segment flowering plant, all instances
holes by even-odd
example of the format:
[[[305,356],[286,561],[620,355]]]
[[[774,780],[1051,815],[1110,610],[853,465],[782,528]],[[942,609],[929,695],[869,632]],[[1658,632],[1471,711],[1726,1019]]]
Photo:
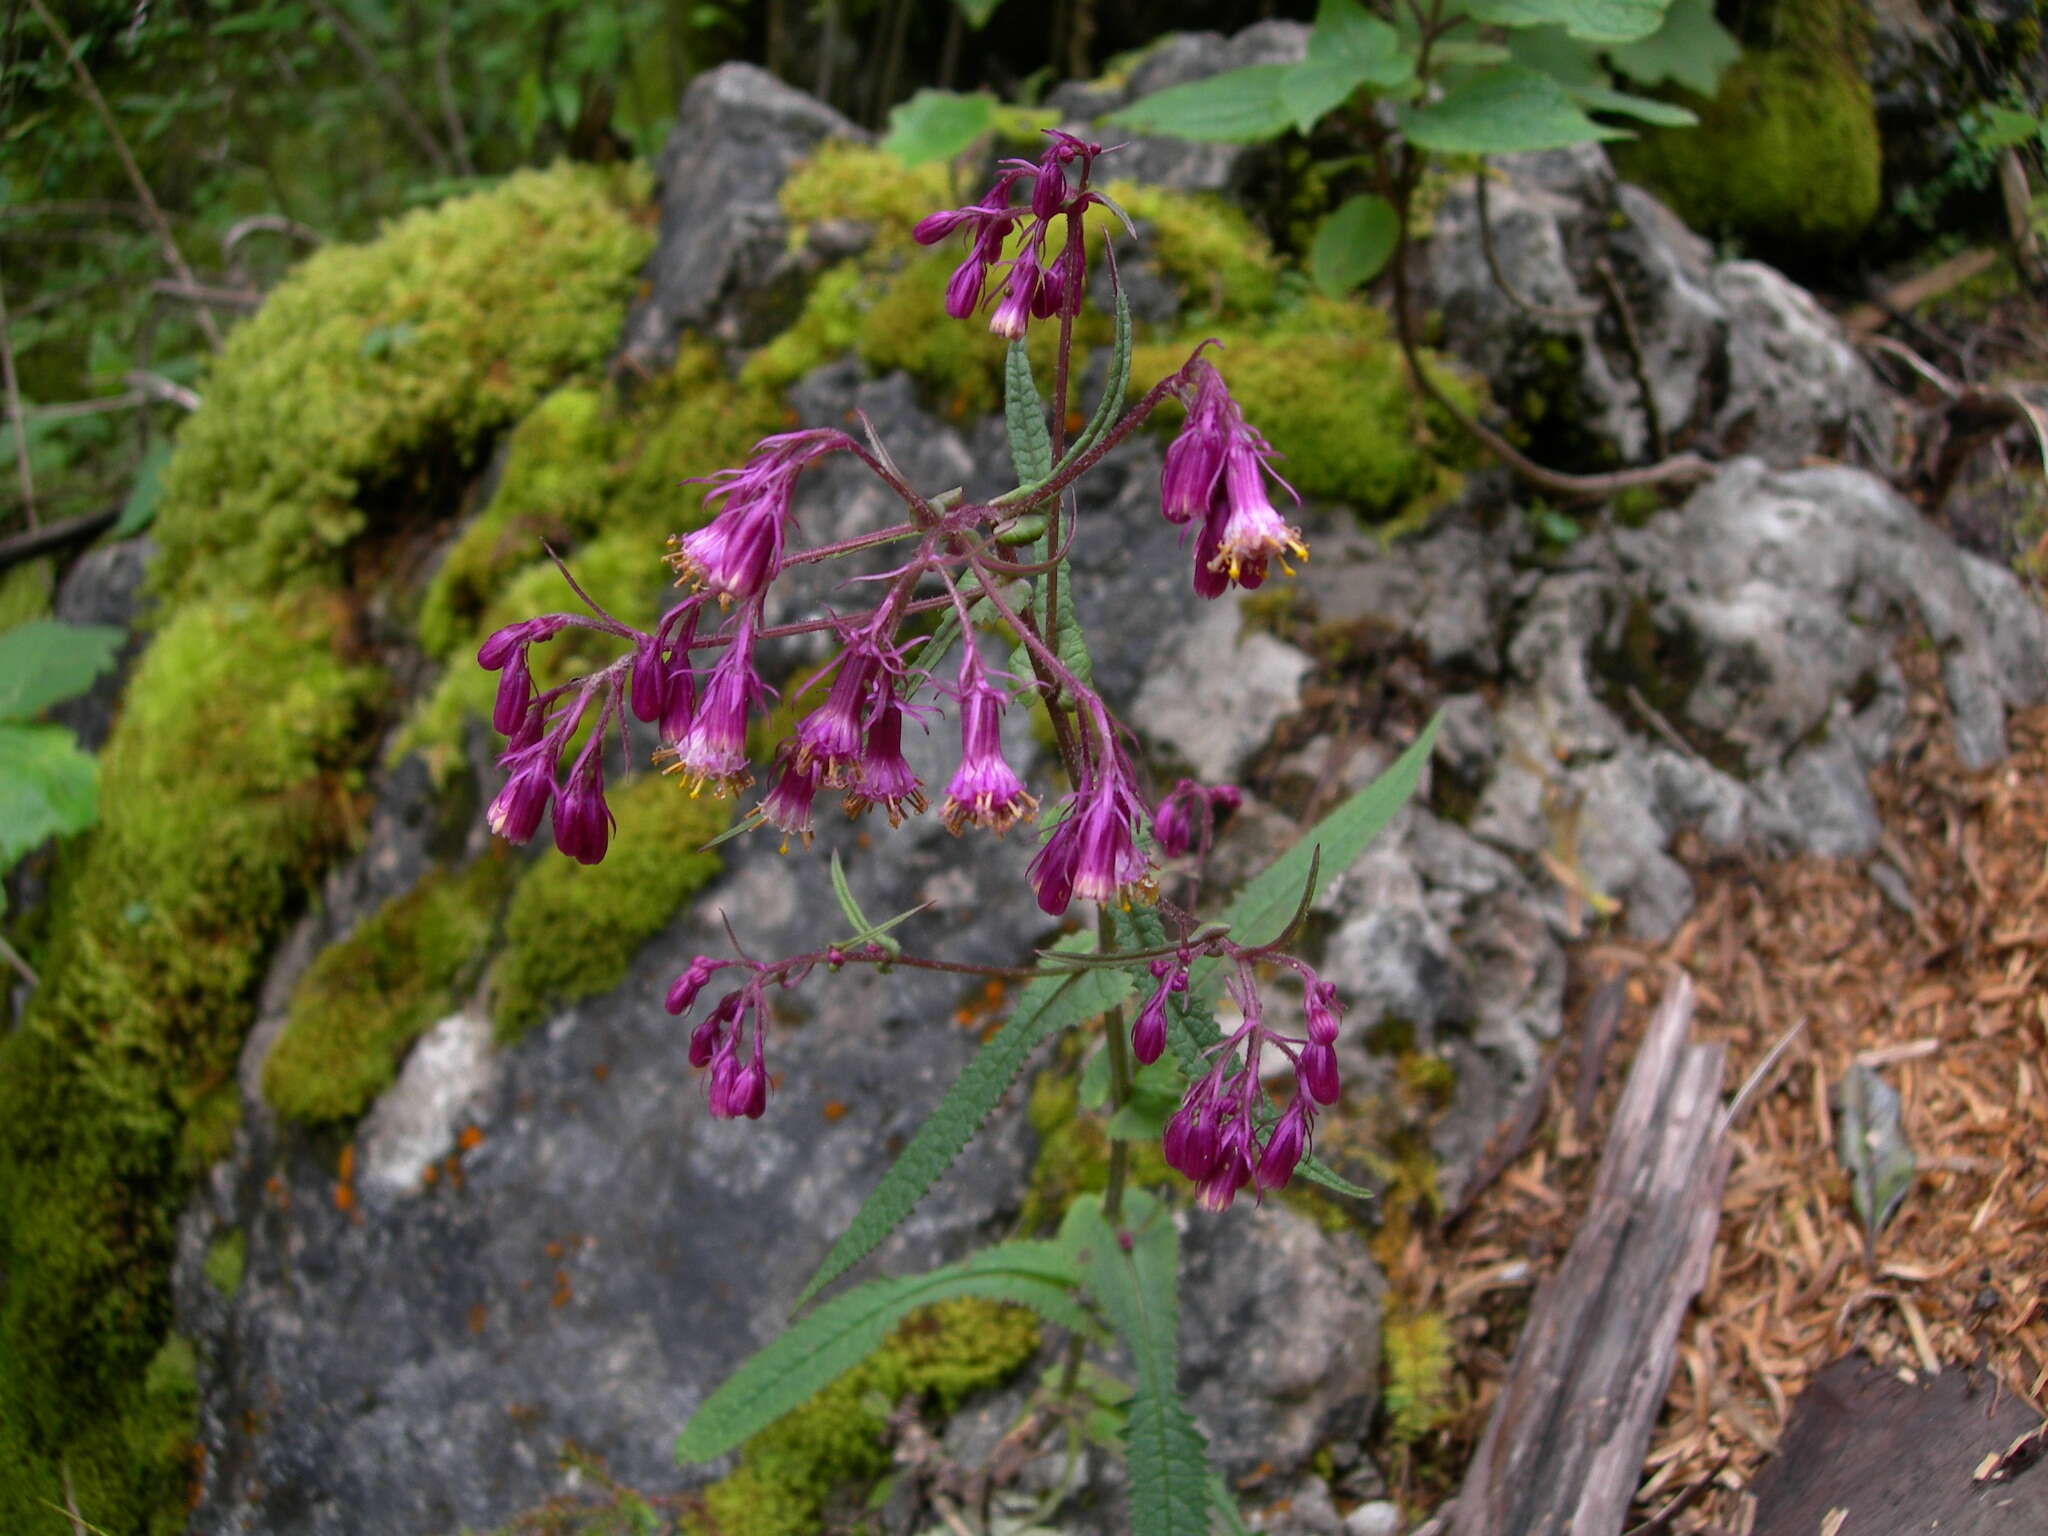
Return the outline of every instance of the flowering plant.
[[[1011,1013],[903,1152],[805,1289],[802,1306],[881,1242],[967,1144],[1037,1044],[1063,1030],[1103,1019],[1112,1143],[1106,1189],[1073,1202],[1056,1241],[1006,1243],[930,1274],[857,1287],[814,1309],[703,1402],[677,1447],[686,1460],[719,1455],[861,1359],[907,1311],[948,1295],[973,1294],[1024,1304],[1072,1332],[1072,1366],[1108,1326],[1130,1346],[1140,1383],[1125,1413],[1136,1531],[1188,1531],[1231,1509],[1175,1387],[1177,1234],[1159,1198],[1128,1187],[1130,1141],[1151,1135],[1208,1211],[1281,1189],[1299,1174],[1362,1196],[1311,1154],[1316,1116],[1339,1099],[1337,991],[1287,950],[1324,870],[1345,868],[1413,790],[1435,729],[1242,892],[1220,921],[1205,923],[1159,891],[1163,872],[1197,872],[1239,791],[1182,780],[1153,804],[1126,730],[1096,687],[1071,600],[1072,486],[1170,397],[1187,410],[1161,474],[1161,516],[1193,539],[1191,586],[1203,598],[1257,585],[1308,549],[1272,499],[1287,488],[1266,439],[1245,419],[1204,347],[1124,412],[1132,325],[1108,240],[1101,250],[1115,321],[1106,387],[1089,422],[1066,441],[1075,323],[1088,299],[1088,209],[1123,217],[1091,180],[1102,147],[1055,130],[1037,161],[1006,161],[981,201],[924,218],[914,236],[927,245],[962,236],[967,250],[945,291],[948,314],[965,321],[988,309],[990,330],[1009,341],[1006,412],[1018,486],[983,504],[918,492],[871,431],[803,430],[763,439],[744,465],[712,475],[712,521],[675,541],[668,560],[690,591],[645,632],[616,621],[564,575],[590,612],[545,614],[497,631],[477,658],[500,677],[493,722],[508,739],[489,825],[515,842],[532,837],[550,806],[557,848],[586,864],[603,859],[613,823],[605,802],[603,743],[632,716],[657,729],[660,758],[693,794],[738,795],[753,783],[747,723],[771,693],[756,669],[759,648],[782,637],[829,632],[837,651],[805,687],[812,704],[772,752],[770,785],[736,832],[765,823],[807,846],[820,792],[836,791],[850,817],[879,807],[893,827],[930,803],[902,751],[903,722],[949,708],[960,728],[961,754],[938,811],[952,833],[1038,832],[1027,878],[1049,917],[1091,902],[1098,921],[1003,975],[1025,982]],[[715,1117],[754,1119],[770,1109],[770,995],[847,965],[904,965],[988,975],[988,969],[910,955],[853,902],[834,860],[834,885],[854,935],[783,959],[698,955],[667,992]],[[798,549],[791,491],[804,469],[839,453],[860,461],[904,503],[901,524],[837,544]],[[784,570],[888,546],[907,546],[866,611],[770,625],[764,599]],[[1004,757],[999,727],[1006,710],[1027,694],[1046,708],[1066,789],[1048,811]],[[571,626],[615,636],[621,655],[601,669],[537,692],[527,653]],[[1023,340],[1034,322],[1058,327],[1050,412],[1039,395]],[[1277,978],[1299,982],[1303,1029],[1282,1027],[1266,1000]],[[1001,629],[1016,643],[1005,673],[983,659],[979,629]],[[1175,1083],[1170,1096],[1134,1092],[1139,1068]],[[1219,996],[1236,1023],[1218,1027]],[[1124,999],[1145,996],[1127,1023]]]

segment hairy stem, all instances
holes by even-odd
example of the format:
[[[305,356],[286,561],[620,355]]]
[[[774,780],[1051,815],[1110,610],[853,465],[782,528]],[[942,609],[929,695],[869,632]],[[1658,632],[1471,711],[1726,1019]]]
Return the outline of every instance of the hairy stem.
[[[1106,1014],[1106,1041],[1110,1071],[1109,1113],[1113,1117],[1131,1098],[1133,1073],[1129,1042],[1122,1005],[1117,1005]],[[1109,1166],[1103,1201],[1104,1219],[1113,1225],[1119,1220],[1129,1164],[1129,1143],[1113,1137],[1110,1141]],[[1098,946],[1104,953],[1113,950],[1115,941],[1109,909],[1105,906],[1098,911],[1099,936]]]

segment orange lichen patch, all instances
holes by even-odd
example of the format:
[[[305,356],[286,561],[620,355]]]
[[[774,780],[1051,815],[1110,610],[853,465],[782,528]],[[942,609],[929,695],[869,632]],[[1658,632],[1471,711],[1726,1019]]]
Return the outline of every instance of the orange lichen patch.
[[[337,1180],[332,1186],[331,1199],[336,1209],[345,1214],[353,1213],[356,1207],[356,1196],[352,1185]]]
[[[554,1283],[550,1301],[551,1306],[558,1309],[566,1306],[573,1298],[573,1292],[567,1271],[559,1268],[554,1271]]]
[[[486,1306],[482,1303],[476,1303],[469,1308],[467,1316],[467,1329],[473,1335],[480,1335],[486,1330],[488,1314]]]
[[[1470,1403],[1439,1465],[1461,1469],[1503,1377],[1533,1284],[1553,1272],[1583,1213],[1631,1047],[1674,967],[1689,970],[1699,988],[1695,1035],[1726,1043],[1728,1097],[1763,1070],[1731,1135],[1734,1155],[1708,1280],[1681,1332],[1677,1363],[1637,1496],[1646,1514],[1697,1482],[1713,1485],[1671,1524],[1676,1532],[1747,1529],[1746,1482],[1783,1435],[1793,1398],[1825,1364],[1856,1348],[1886,1365],[1919,1372],[1976,1362],[2039,1412],[2048,1391],[2048,844],[2048,708],[2010,720],[2011,756],[1986,771],[1968,772],[1956,761],[1930,655],[1902,656],[1915,683],[1906,731],[1871,783],[1885,828],[1877,858],[1898,874],[1889,898],[1871,880],[1872,861],[1731,857],[1685,848],[1699,887],[1696,909],[1667,944],[1590,942],[1574,958],[1584,989],[1619,967],[1629,972],[1626,1016],[1585,1122],[1573,1122],[1579,1041],[1568,1034],[1536,1141],[1447,1234],[1431,1232],[1394,1279],[1404,1293],[1458,1299],[1451,1318]],[[1919,1173],[1897,1216],[1867,1251],[1836,1145],[1837,1085],[1859,1060],[1894,1086]],[[1424,1503],[1448,1488],[1419,1485],[1404,1491]],[[1496,1289],[1486,1277],[1513,1273],[1514,1285]]]
[[[336,1176],[341,1183],[352,1183],[356,1155],[353,1143],[343,1145],[338,1158]]]
[[[828,1122],[835,1122],[842,1118],[848,1111],[849,1106],[843,1101],[836,1099],[829,1099],[824,1102],[821,1108],[822,1117]]]
[[[551,1260],[558,1260],[563,1257],[566,1252],[566,1245],[559,1240],[551,1240],[544,1246],[544,1254]]]
[[[610,1069],[609,1065],[605,1063],[595,1063],[590,1070],[593,1080],[599,1083],[603,1083],[608,1080]]]
[[[431,1188],[438,1182],[440,1175],[439,1165],[432,1163],[428,1163],[421,1169],[421,1180],[423,1188]]]
[[[485,1134],[478,1126],[472,1124],[464,1127],[458,1135],[457,1144],[459,1151],[466,1153],[474,1150],[484,1142]]]

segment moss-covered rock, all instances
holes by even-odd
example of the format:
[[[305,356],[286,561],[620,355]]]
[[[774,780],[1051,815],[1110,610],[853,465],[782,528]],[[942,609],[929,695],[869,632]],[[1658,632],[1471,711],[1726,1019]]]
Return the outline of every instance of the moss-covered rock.
[[[1413,1444],[1449,1418],[1453,1410],[1451,1339],[1447,1322],[1442,1312],[1412,1310],[1401,1306],[1390,1311],[1381,1328],[1386,1378],[1383,1405],[1386,1437],[1395,1445]]]
[[[439,458],[467,464],[483,434],[516,420],[564,376],[598,365],[616,339],[619,314],[653,238],[641,211],[647,186],[639,174],[567,166],[515,175],[493,189],[406,216],[369,245],[328,247],[304,261],[230,338],[208,377],[202,409],[185,424],[165,474],[157,530],[164,554],[155,577],[164,593],[259,589],[334,571],[336,552],[371,525],[374,501]]]
[[[463,871],[433,870],[410,890],[386,902],[346,939],[323,950],[294,989],[286,1025],[263,1064],[263,1093],[280,1115],[306,1122],[352,1121],[395,1079],[401,1059],[417,1036],[458,1005],[461,982],[478,971],[517,865],[502,844]]]
[[[1736,234],[1767,252],[1802,246],[1839,250],[1863,231],[1878,211],[1882,150],[1870,87],[1850,62],[1821,51],[1781,49],[1746,53],[1724,74],[1716,97],[1684,100],[1701,117],[1697,128],[1656,130],[1615,154],[1622,173],[1659,191],[1695,228]]]
[[[833,1493],[879,1477],[890,1463],[884,1430],[889,1413],[908,1396],[944,1415],[972,1392],[1001,1384],[1034,1356],[1039,1340],[1036,1320],[1028,1311],[970,1297],[939,1303],[910,1316],[869,1359],[746,1443],[739,1468],[704,1493],[704,1518],[684,1521],[685,1528],[709,1536],[803,1536],[821,1529],[820,1516]]]
[[[150,1365],[166,1347],[172,1219],[192,1171],[187,1121],[231,1081],[252,994],[269,949],[309,877],[347,841],[356,816],[351,771],[376,673],[335,653],[336,604],[303,600],[192,603],[175,614],[143,659],[101,763],[101,823],[82,853],[66,863],[56,893],[52,943],[25,1027],[0,1040],[0,1232],[7,1278],[0,1314],[0,1530],[34,1530],[49,1514],[37,1499],[61,1502],[59,1466],[68,1469],[86,1518],[111,1531],[175,1530],[183,1525],[183,1441],[166,1427],[181,1411],[189,1434],[190,1395]]]
[[[493,1014],[501,1040],[515,1040],[552,1006],[608,991],[622,980],[638,947],[668,924],[684,901],[717,874],[722,860],[702,847],[727,827],[732,802],[691,796],[679,783],[655,774],[646,774],[610,798],[618,823],[603,863],[587,866],[546,854],[528,868],[513,895],[504,923],[504,949],[490,973]]]

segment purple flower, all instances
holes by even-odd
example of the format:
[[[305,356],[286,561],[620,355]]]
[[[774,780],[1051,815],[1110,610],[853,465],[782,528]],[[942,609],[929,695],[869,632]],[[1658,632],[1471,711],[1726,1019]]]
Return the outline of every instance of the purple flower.
[[[758,1118],[764,1113],[770,1084],[766,1068],[762,1018],[764,1010],[755,982],[721,999],[713,1014],[691,1036],[690,1059],[695,1067],[709,1066],[707,1089],[708,1107],[715,1118]],[[743,1063],[738,1055],[749,1014],[753,1024],[750,1056]],[[707,1032],[705,1026],[718,1026]]]
[[[654,724],[662,718],[666,705],[669,681],[668,665],[660,653],[658,640],[653,636],[642,636],[637,640],[631,669],[630,706],[635,717],[645,723]]]
[[[1133,1053],[1140,1064],[1149,1065],[1159,1059],[1166,1046],[1166,1004],[1172,988],[1163,982],[1143,1007],[1133,1025],[1132,1038]]]
[[[1269,466],[1274,450],[1245,420],[1214,367],[1201,359],[1190,365],[1191,382],[1182,389],[1189,411],[1181,432],[1169,447],[1161,478],[1161,510],[1167,520],[1183,526],[1199,515],[1203,520],[1195,551],[1194,589],[1203,597],[1216,598],[1233,583],[1252,590],[1264,582],[1270,561],[1308,558],[1299,530],[1286,522],[1272,506],[1264,488],[1269,476],[1299,502],[1299,498]]]
[[[1170,858],[1178,858],[1198,849],[1205,851],[1213,836],[1216,818],[1222,812],[1236,809],[1242,800],[1241,790],[1227,784],[1206,787],[1191,779],[1182,778],[1161,801],[1153,820],[1153,834],[1161,852]]]
[[[1311,976],[1305,988],[1304,1005],[1308,1037],[1312,1043],[1324,1046],[1333,1045],[1338,1035],[1340,1006],[1335,985]]]
[[[510,776],[487,810],[487,822],[492,832],[516,844],[523,844],[533,836],[556,788],[554,780],[555,750],[553,743],[536,743],[519,752],[508,754],[501,762],[511,770]]]
[[[754,617],[751,611],[742,614],[726,650],[715,664],[698,707],[683,738],[671,748],[675,759],[669,770],[681,773],[694,794],[707,789],[718,796],[735,793],[752,782],[746,751],[747,715],[753,704],[767,693],[753,670]]]
[[[1330,1045],[1311,1042],[1303,1048],[1298,1067],[1299,1084],[1317,1104],[1327,1106],[1335,1103],[1342,1092],[1335,1052]]]
[[[806,848],[810,845],[813,833],[813,802],[820,786],[820,778],[816,762],[806,763],[785,752],[782,770],[775,785],[758,807],[764,818],[785,833],[780,850],[787,853],[790,836],[798,837]]]
[[[478,651],[478,663],[484,670],[501,672],[493,713],[494,728],[508,737],[515,733],[534,696],[527,658],[529,644],[547,641],[563,627],[564,619],[557,615],[547,615],[500,628],[487,637]]]
[[[899,825],[906,814],[922,813],[927,803],[921,784],[903,756],[901,744],[903,710],[891,689],[874,724],[869,729],[864,750],[852,771],[843,804],[848,816],[861,816],[870,805],[882,804],[892,827]]]
[[[610,828],[616,823],[605,801],[601,755],[602,725],[581,752],[567,785],[560,792],[554,820],[554,837],[558,850],[587,866],[601,862],[606,852]]]
[[[989,683],[972,644],[963,647],[958,689],[962,747],[961,758],[941,808],[941,817],[948,830],[957,836],[969,824],[984,827],[1001,836],[1016,822],[1035,813],[1039,802],[1028,793],[1001,753],[1000,729],[1005,695]]]
[[[1066,797],[1066,814],[1034,859],[1028,871],[1042,909],[1050,915],[1062,915],[1074,894],[1099,903],[1115,902],[1127,906],[1132,899],[1150,897],[1151,868],[1135,837],[1145,810],[1123,756],[1099,710],[1096,717],[1101,759],[1080,787]]]
[[[1281,1116],[1270,1132],[1258,1162],[1255,1178],[1261,1191],[1279,1189],[1287,1184],[1307,1148],[1308,1101],[1298,1097]]]
[[[873,654],[857,642],[844,651],[826,699],[799,722],[794,737],[796,762],[815,766],[821,782],[835,786],[844,785],[859,758],[879,666]]]
[[[1010,340],[1021,339],[1027,332],[1029,321],[1035,309],[1044,275],[1034,250],[1028,248],[1011,263],[1004,285],[1004,296],[991,315],[989,328],[992,333]]]
[[[665,1010],[672,1015],[679,1016],[687,1013],[712,975],[730,963],[715,960],[705,955],[697,955],[670,987],[665,999]]]
[[[719,471],[707,478],[717,484],[704,498],[706,507],[722,500],[725,504],[709,524],[672,542],[677,546],[667,558],[680,575],[725,603],[755,599],[778,574],[792,513],[790,504],[795,479],[809,463],[849,445],[843,432],[815,429],[763,438],[744,467]]]

